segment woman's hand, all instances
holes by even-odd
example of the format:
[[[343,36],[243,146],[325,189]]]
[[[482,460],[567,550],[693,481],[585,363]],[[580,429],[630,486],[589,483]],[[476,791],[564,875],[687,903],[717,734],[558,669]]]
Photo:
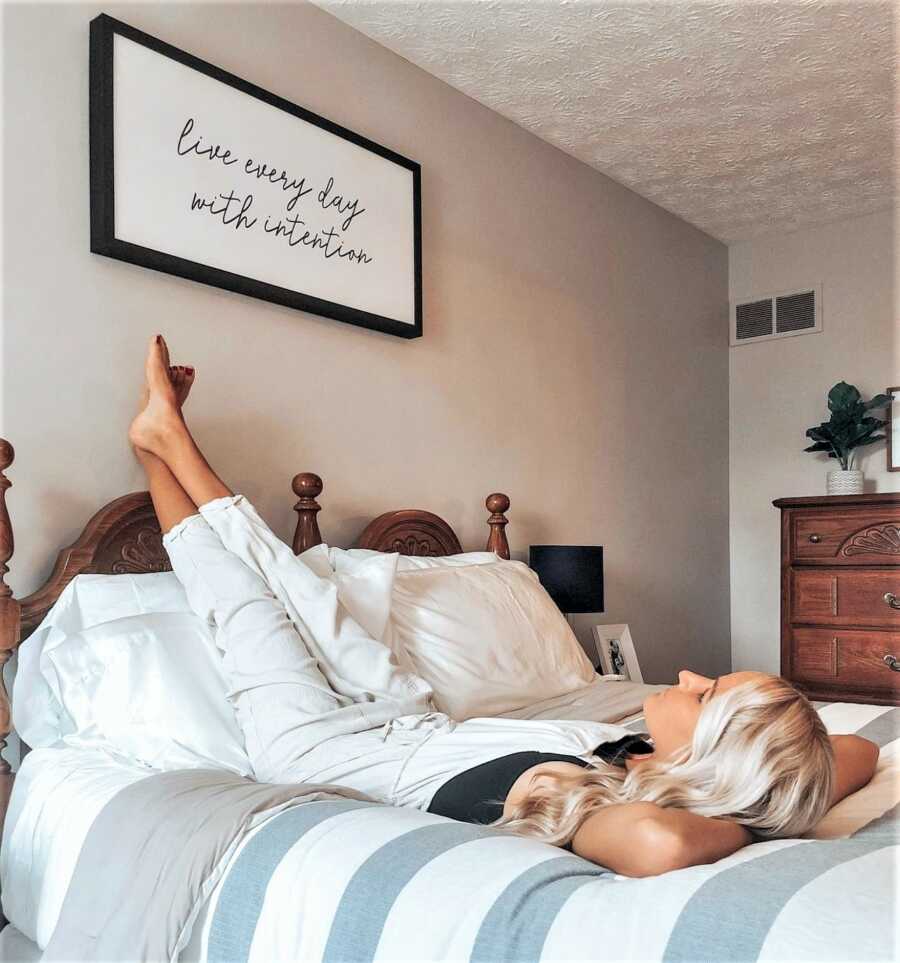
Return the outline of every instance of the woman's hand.
[[[855,735],[831,735],[830,739],[835,752],[835,778],[831,806],[866,785],[872,778],[876,769],[880,751],[877,745],[869,740]]]

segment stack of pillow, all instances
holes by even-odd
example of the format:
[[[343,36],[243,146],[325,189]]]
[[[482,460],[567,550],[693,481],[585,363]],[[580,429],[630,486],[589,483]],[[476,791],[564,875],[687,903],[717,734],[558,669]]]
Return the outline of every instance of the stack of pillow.
[[[69,584],[36,631],[20,648],[12,700],[13,724],[22,741],[34,748],[62,742],[74,746],[102,749],[126,761],[157,769],[222,768],[247,776],[252,772],[233,709],[227,698],[227,684],[212,627],[191,611],[184,591],[173,573],[134,575],[81,575]]]
[[[480,552],[438,558],[395,556],[397,560],[385,632],[378,637],[390,647],[399,663],[430,683],[437,707],[456,720],[497,715],[573,691],[592,682],[596,673],[563,616],[539,582],[537,575],[522,562],[500,560],[494,553]],[[361,559],[381,554],[331,548],[328,553],[335,572],[340,576]]]
[[[252,772],[231,705],[214,628],[192,612],[180,583],[172,573],[78,577],[68,586],[33,636],[21,647],[13,695],[13,722],[23,741],[34,747],[58,743],[99,748],[130,762],[158,769],[221,767],[246,776]],[[483,551],[439,558],[410,557],[364,550],[343,550],[320,545],[299,556],[315,573],[336,583],[339,598],[352,617],[373,637],[389,647],[397,664],[423,678],[433,688],[436,707],[456,720],[496,715],[585,687],[597,676],[563,616],[527,566]]]

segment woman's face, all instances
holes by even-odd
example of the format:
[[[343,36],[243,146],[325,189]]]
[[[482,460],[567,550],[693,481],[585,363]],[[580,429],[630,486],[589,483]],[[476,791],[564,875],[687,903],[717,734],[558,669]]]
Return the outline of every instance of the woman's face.
[[[765,674],[749,671],[737,672],[711,678],[683,669],[678,674],[678,683],[663,691],[651,694],[643,703],[646,727],[654,743],[654,757],[664,758],[680,747],[691,742],[697,722],[704,705],[710,700],[729,688]]]

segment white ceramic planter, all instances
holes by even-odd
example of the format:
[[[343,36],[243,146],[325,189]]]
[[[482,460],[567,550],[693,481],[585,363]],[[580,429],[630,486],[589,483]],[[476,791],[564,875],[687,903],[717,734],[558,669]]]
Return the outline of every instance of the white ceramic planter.
[[[828,472],[826,491],[827,495],[851,495],[863,493],[863,472],[859,470],[836,470]]]

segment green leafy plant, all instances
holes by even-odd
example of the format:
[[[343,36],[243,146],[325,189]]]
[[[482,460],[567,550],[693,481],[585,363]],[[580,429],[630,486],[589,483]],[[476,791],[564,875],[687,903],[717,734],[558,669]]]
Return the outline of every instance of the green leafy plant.
[[[815,443],[804,450],[808,452],[826,451],[830,457],[838,459],[843,470],[849,470],[855,449],[882,440],[887,436],[876,433],[887,425],[887,421],[868,415],[869,410],[886,408],[892,401],[888,394],[880,394],[864,402],[857,388],[843,381],[834,385],[828,394],[829,421],[808,429],[805,435]]]

